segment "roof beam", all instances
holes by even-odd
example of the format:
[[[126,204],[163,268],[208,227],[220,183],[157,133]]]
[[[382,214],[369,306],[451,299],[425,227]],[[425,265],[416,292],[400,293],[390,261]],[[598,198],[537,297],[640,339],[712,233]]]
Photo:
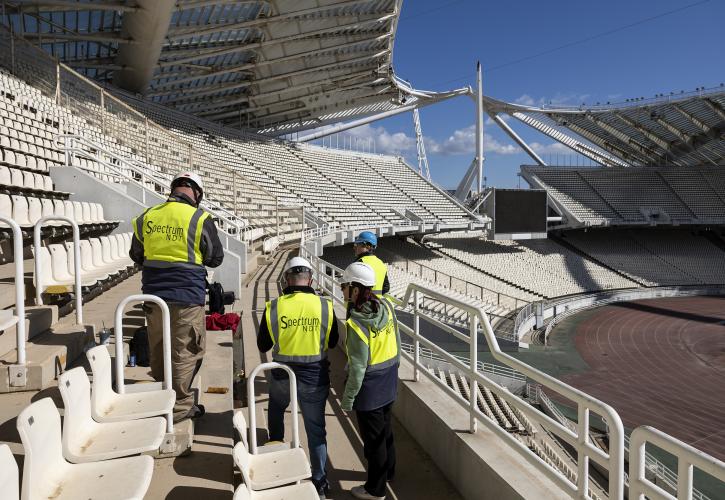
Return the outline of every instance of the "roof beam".
[[[227,84],[215,86],[207,86],[190,89],[184,89],[183,94],[186,96],[192,93],[196,96],[210,94],[217,92],[256,85],[280,79],[289,78],[319,71],[332,70],[342,67],[365,61],[374,61],[388,53],[390,49],[385,49],[375,54],[347,59],[332,63],[281,74],[268,77],[256,80],[252,80],[239,83]],[[150,97],[168,94],[168,92],[152,92],[147,95]]]
[[[333,54],[343,49],[358,45],[368,41],[356,41],[327,48],[314,50],[292,55],[259,62],[245,64],[226,68],[222,68],[217,71],[208,72],[177,79],[166,83],[160,86],[155,86],[152,90],[157,91],[199,79],[216,76],[221,76],[230,73],[243,71],[298,59],[307,58],[327,54]],[[359,54],[372,52],[379,49],[373,48],[370,48],[355,52]],[[386,38],[391,35],[387,34],[376,38],[372,41],[377,41]],[[164,78],[163,73],[154,78]]]
[[[56,32],[52,33],[22,32],[18,35],[26,37],[32,40],[38,40],[38,43],[59,43],[85,41],[90,41],[104,43],[132,44],[136,43],[133,39],[123,36],[120,32],[72,32],[64,33]]]
[[[721,120],[725,121],[725,112],[719,104],[706,98],[702,100],[704,104],[719,116]]]
[[[160,63],[161,67],[177,65],[181,63],[194,61],[203,58],[225,55],[231,53],[286,43],[315,36],[328,34],[347,29],[358,28],[363,25],[370,24],[375,21],[366,21],[362,22],[356,22],[297,34],[279,38],[247,44],[238,44],[234,47],[213,51],[204,51],[198,54],[171,60],[165,60]],[[394,14],[389,14],[378,19],[385,20],[394,17]]]
[[[139,7],[138,11],[125,14],[123,21],[123,34],[134,40],[134,44],[127,44],[120,47],[116,56],[116,64],[123,67],[123,70],[114,72],[113,79],[114,84],[121,88],[132,92],[143,93],[147,90],[160,56],[171,19],[176,7],[176,0],[136,0]]]
[[[105,11],[128,12],[134,12],[138,10],[138,6],[120,2],[80,2],[69,0],[26,0],[16,2],[13,4],[6,4],[5,7],[8,11],[15,12],[58,12],[81,11]]]
[[[671,154],[671,144],[666,140],[658,136],[658,135],[627,117],[620,112],[614,112],[613,115],[626,124],[643,134],[646,138],[652,142],[665,152],[665,157]]]
[[[615,137],[620,142],[627,146],[628,148],[632,148],[636,151],[631,152],[630,156],[637,159],[639,161],[645,163],[649,162],[650,158],[647,156],[651,152],[644,150],[637,142],[630,142],[631,138],[625,133],[613,126],[605,122],[594,115],[588,113],[584,116],[605,132]],[[644,154],[646,156],[640,156],[640,154]]]
[[[293,86],[289,86],[282,89],[262,93],[253,95],[246,95],[232,100],[223,98],[211,102],[206,99],[201,99],[178,106],[191,113],[195,113],[206,108],[213,109],[213,107],[219,107],[249,102],[272,95],[279,95],[304,89],[309,89],[316,86],[323,85],[335,85],[341,82],[349,81],[363,77],[369,77],[370,70],[363,71],[347,74],[342,77],[334,78],[324,78],[324,79]],[[204,104],[208,106],[193,108],[193,107],[199,104]],[[309,96],[323,91],[311,92]]]
[[[312,13],[318,13],[324,9],[323,7],[315,7],[297,11],[290,12],[273,16],[265,17],[238,22],[212,25],[204,28],[183,26],[170,29],[168,35],[168,40],[175,40],[185,38],[191,36],[200,36],[219,32],[260,27],[279,22],[306,21],[298,17]],[[360,22],[379,20],[382,16],[390,13],[385,11],[380,13],[360,15],[350,14],[335,14],[315,17],[309,21],[317,21],[321,19],[343,19],[356,20]],[[338,7],[340,5],[331,5],[330,8]],[[359,3],[357,1],[350,3]]]
[[[313,96],[333,94],[333,93],[344,92],[361,88],[372,87],[387,82],[387,79],[377,79],[382,81],[359,83],[343,86],[323,92],[312,93],[304,95],[298,95],[257,106],[251,106],[242,110],[245,114],[262,110],[267,110],[269,113],[273,107],[283,105],[290,102],[308,100]],[[222,103],[214,107],[209,106],[191,111],[195,114],[199,113],[199,116],[206,116],[212,114],[219,113],[220,109],[232,104]]]
[[[236,4],[265,4],[269,5],[269,2],[261,0],[250,0],[246,1],[234,0],[189,0],[185,1],[178,1],[176,4],[176,10],[179,11],[189,10],[199,8],[215,5]]]
[[[648,149],[630,139],[625,144],[621,146],[596,134],[568,120],[566,127],[600,147],[618,150],[616,151],[630,162],[633,158],[640,162],[644,157],[645,163],[652,161],[649,155],[656,154],[650,149]],[[637,150],[645,153],[645,157],[638,155]]]
[[[673,104],[672,107],[680,114],[690,121],[694,125],[699,128],[704,132],[707,133],[710,131],[710,127],[693,115],[687,111],[683,109],[679,104]]]

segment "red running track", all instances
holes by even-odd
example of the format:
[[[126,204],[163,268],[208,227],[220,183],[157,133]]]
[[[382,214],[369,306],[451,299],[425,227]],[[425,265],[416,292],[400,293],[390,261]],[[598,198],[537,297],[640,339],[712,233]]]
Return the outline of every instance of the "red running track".
[[[604,307],[576,326],[575,341],[577,349],[591,371],[564,376],[564,381],[608,403],[617,410],[627,428],[651,425],[688,443],[720,459],[725,460],[725,298],[713,297],[659,299],[617,304]]]

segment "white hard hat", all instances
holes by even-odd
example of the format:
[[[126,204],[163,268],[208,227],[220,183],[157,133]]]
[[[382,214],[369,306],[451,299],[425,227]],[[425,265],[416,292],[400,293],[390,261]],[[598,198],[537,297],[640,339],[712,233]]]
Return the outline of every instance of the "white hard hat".
[[[204,188],[202,180],[200,176],[196,173],[188,171],[178,173],[172,180],[171,186],[174,186],[175,182],[180,179],[187,179],[191,181],[203,192]]]
[[[374,286],[376,282],[375,272],[371,266],[362,262],[353,262],[344,271],[341,282],[346,283],[350,283],[355,282],[368,287]]]
[[[313,269],[310,263],[306,259],[297,256],[292,258],[288,260],[283,269],[283,274],[293,271],[297,273],[302,272],[301,268],[305,268],[309,270],[309,272],[313,272]]]

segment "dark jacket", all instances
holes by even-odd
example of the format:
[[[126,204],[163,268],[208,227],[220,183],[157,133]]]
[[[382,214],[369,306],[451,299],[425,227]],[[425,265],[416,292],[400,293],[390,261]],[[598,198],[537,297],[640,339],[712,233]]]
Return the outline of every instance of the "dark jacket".
[[[192,269],[188,266],[173,267],[161,268],[144,267],[142,273],[142,292],[159,296],[167,302],[192,305],[204,305],[206,301],[206,270],[202,265]],[[224,251],[218,235],[217,229],[211,216],[203,222],[200,244],[203,265],[207,267],[217,267],[222,263],[224,256]],[[143,243],[134,236],[129,254],[130,258],[136,263],[142,266],[145,260]],[[166,202],[176,202],[194,205],[186,195],[171,195]]]
[[[298,382],[316,386],[330,385],[329,374],[329,362],[326,358],[320,361],[312,363],[286,363],[294,371]],[[263,315],[257,337],[257,343],[258,349],[262,352],[266,352],[272,349],[274,345],[271,333],[268,328],[266,320]],[[337,345],[339,338],[337,319],[333,308],[332,324],[328,342],[328,349],[332,349]],[[315,294],[314,288],[305,286],[289,286],[283,290],[283,294],[290,294],[296,292],[310,293]],[[288,378],[287,372],[280,369],[272,370],[272,374],[274,378],[279,380]]]

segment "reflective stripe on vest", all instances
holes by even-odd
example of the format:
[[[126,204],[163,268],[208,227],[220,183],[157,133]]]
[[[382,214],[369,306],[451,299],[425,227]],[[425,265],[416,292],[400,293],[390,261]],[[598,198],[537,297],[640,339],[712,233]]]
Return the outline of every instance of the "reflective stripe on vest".
[[[169,201],[151,208],[132,221],[135,236],[144,246],[144,266],[160,268],[185,266],[198,267],[203,265],[203,258],[200,247],[203,223],[210,215],[203,210],[195,208],[185,203]]]
[[[281,362],[310,363],[319,361],[327,357],[327,350],[333,318],[330,310],[332,305],[329,300],[310,293],[296,292],[278,298],[267,303],[265,311],[265,319],[274,344],[272,354],[273,361]]]
[[[385,299],[379,301],[388,310],[388,322],[381,330],[372,330],[354,318],[347,319],[347,325],[356,332],[359,337],[368,347],[369,354],[368,361],[367,372],[379,370],[395,365],[399,363],[399,350],[398,341],[399,335],[397,322],[393,308]]]
[[[365,255],[360,259],[364,263],[371,266],[375,273],[376,279],[376,283],[372,290],[376,295],[381,296],[383,292],[383,286],[387,272],[387,267],[385,263],[375,255]]]

